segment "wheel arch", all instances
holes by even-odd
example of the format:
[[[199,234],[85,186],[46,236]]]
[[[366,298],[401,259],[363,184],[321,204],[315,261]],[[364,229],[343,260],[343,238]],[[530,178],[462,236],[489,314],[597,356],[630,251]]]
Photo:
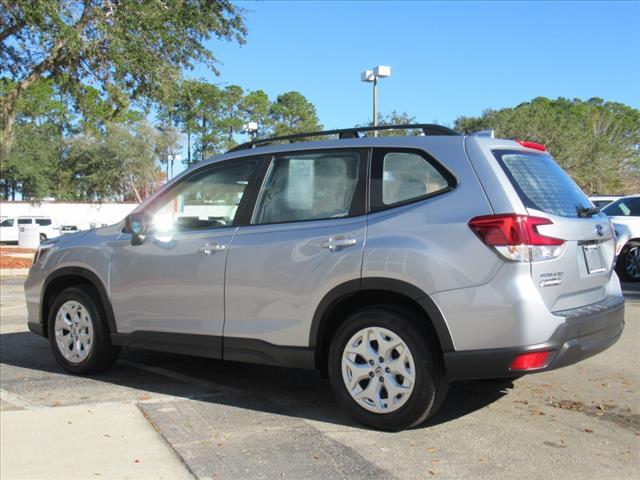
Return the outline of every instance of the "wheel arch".
[[[117,333],[115,319],[106,288],[98,275],[88,269],[80,267],[64,267],[57,270],[48,276],[42,288],[40,319],[43,329],[44,336],[48,338],[48,321],[50,313],[50,309],[56,297],[60,292],[69,287],[85,285],[93,289],[97,294],[99,303],[101,308],[105,315],[110,334]]]
[[[440,310],[430,297],[420,289],[406,282],[394,279],[377,277],[370,277],[346,282],[329,291],[318,305],[312,321],[309,339],[309,346],[315,349],[315,365],[321,372],[325,373],[328,348],[334,333],[343,320],[351,313],[367,305],[391,304],[409,308],[424,316],[426,323],[418,326],[424,331],[432,330],[442,352],[454,351],[454,347],[448,327]]]

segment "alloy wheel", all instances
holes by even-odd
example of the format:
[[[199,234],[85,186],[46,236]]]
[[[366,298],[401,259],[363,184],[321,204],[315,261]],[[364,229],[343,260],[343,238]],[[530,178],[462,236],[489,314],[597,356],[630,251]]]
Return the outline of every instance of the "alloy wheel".
[[[71,300],[64,303],[59,309],[56,315],[54,325],[56,344],[60,352],[68,362],[76,364],[85,360],[91,351],[94,337],[93,326],[89,312],[86,307],[79,302]]]
[[[628,275],[635,280],[640,280],[640,245],[633,245],[624,253],[624,268]]]
[[[342,375],[345,387],[353,399],[362,407],[371,412],[382,414],[394,412],[403,406],[409,398],[414,389],[416,376],[414,359],[406,343],[395,333],[388,329],[377,327],[368,327],[359,331],[349,339],[344,349],[342,357]]]

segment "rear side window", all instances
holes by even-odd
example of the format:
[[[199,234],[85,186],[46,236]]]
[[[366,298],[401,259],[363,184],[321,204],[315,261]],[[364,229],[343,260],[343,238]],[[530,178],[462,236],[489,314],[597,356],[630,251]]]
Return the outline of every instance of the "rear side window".
[[[36,219],[36,223],[41,226],[48,226],[52,224],[52,223],[51,219]]]
[[[19,225],[32,224],[32,219],[28,218],[26,219],[22,218],[24,219],[18,219],[18,223]]]
[[[640,217],[640,198],[631,198],[627,199],[621,199],[609,205],[605,208],[603,210],[604,213],[610,216],[629,216]]]
[[[541,154],[519,151],[493,151],[495,155],[526,207],[555,215],[567,217],[578,217],[578,212],[584,209],[592,208],[590,201],[578,186],[571,178],[553,159],[549,154]]]
[[[271,165],[257,204],[252,224],[262,224],[340,218],[363,213],[364,195],[358,188],[366,162],[366,154],[361,150],[342,151],[292,154],[276,157]]]
[[[374,154],[371,179],[372,190],[371,195],[371,206],[373,211],[408,203],[433,196],[451,190],[455,185],[455,178],[437,162],[424,153],[415,151],[384,149],[375,149]]]

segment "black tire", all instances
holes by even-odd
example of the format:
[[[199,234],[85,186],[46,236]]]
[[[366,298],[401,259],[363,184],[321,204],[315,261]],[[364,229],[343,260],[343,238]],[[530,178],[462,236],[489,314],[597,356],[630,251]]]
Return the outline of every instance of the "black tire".
[[[620,279],[620,280],[628,282],[636,282],[640,281],[640,271],[636,270],[639,273],[633,277],[628,270],[628,264],[634,261],[640,249],[640,242],[632,241],[626,244],[621,251],[616,264],[616,271]]]
[[[40,243],[43,243],[47,241],[47,237],[44,233],[40,233],[39,237]]]
[[[110,368],[117,359],[121,348],[114,346],[111,342],[107,323],[99,300],[96,300],[96,292],[89,287],[84,286],[68,287],[57,295],[50,310],[48,321],[48,337],[54,356],[59,364],[68,372],[76,374],[85,374],[102,372]],[[61,352],[56,342],[55,321],[57,313],[62,305],[69,300],[78,302],[86,308],[90,316],[94,334],[91,349],[86,358],[80,362],[74,363],[67,360]]]
[[[445,398],[448,387],[448,381],[443,371],[440,351],[433,335],[421,331],[414,322],[425,322],[424,318],[418,317],[413,311],[382,305],[364,308],[353,314],[344,321],[334,336],[329,350],[328,365],[329,378],[335,395],[342,408],[357,421],[367,426],[386,431],[398,431],[416,426],[426,421],[439,407]],[[354,400],[345,385],[342,374],[342,357],[345,346],[351,337],[366,327],[380,327],[392,331],[404,341],[413,357],[415,365],[415,382],[414,389],[404,404],[398,410],[388,413],[377,413],[369,411]]]

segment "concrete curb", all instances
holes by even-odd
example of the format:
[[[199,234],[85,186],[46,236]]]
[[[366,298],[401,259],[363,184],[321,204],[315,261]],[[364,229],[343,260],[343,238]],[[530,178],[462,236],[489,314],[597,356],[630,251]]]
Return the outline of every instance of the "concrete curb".
[[[3,268],[5,269],[0,269],[0,277],[24,277],[28,276],[29,268],[8,268],[10,269]]]

